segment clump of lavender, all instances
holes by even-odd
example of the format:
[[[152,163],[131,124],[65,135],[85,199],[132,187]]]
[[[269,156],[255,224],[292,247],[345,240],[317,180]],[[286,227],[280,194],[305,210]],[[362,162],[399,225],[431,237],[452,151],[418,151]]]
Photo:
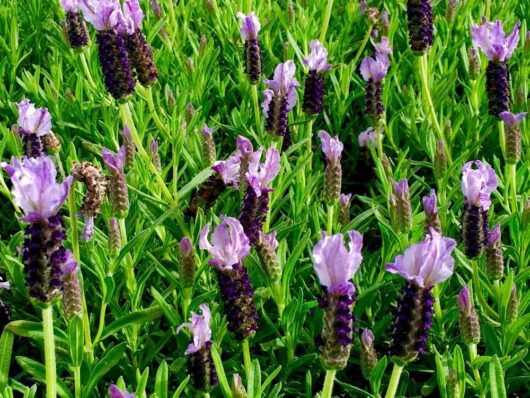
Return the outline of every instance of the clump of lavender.
[[[258,38],[258,34],[261,28],[261,24],[255,14],[251,11],[247,16],[240,12],[236,16],[241,19],[240,33],[245,43],[244,51],[245,63],[245,72],[247,75],[251,84],[258,84],[260,80],[262,71],[262,52]]]
[[[314,268],[324,292],[324,296],[320,301],[320,305],[324,310],[323,327],[320,344],[321,361],[325,369],[342,369],[346,366],[350,353],[354,329],[352,307],[355,300],[355,288],[351,280],[361,263],[362,236],[356,231],[349,231],[348,234],[350,238],[349,249],[344,245],[344,238],[342,234],[338,234],[330,236],[323,232],[321,240],[313,247],[313,260]]]
[[[66,236],[64,229],[63,220],[59,210],[67,197],[73,179],[70,175],[60,185],[56,181],[56,171],[55,166],[51,158],[46,156],[37,158],[13,159],[11,164],[1,164],[11,178],[14,201],[26,214],[20,219],[28,224],[25,230],[26,236],[21,252],[30,296],[47,304],[60,295],[63,285],[63,266],[68,259],[68,253],[61,244]]]
[[[458,296],[459,318],[459,325],[463,340],[467,344],[478,344],[480,341],[480,326],[479,319],[474,306],[472,302],[470,292],[468,287],[464,286]]]
[[[488,276],[493,280],[500,280],[504,275],[504,267],[503,254],[501,244],[501,235],[500,224],[496,224],[492,231],[487,232],[486,239],[486,271]]]
[[[478,160],[466,163],[463,168],[462,173],[461,189],[465,198],[465,202],[462,217],[462,229],[465,254],[470,258],[474,258],[481,255],[486,241],[486,236],[488,228],[488,211],[491,204],[490,194],[496,189],[498,182],[495,172],[491,166]]]
[[[114,384],[110,386],[109,393],[109,398],[135,398],[135,393],[130,393],[124,390],[122,390],[115,385]]]
[[[99,58],[105,85],[110,94],[117,100],[123,100],[134,92],[135,86],[135,80],[131,63],[127,49],[126,38],[127,21],[121,9],[120,0],[79,0],[78,7],[81,9],[86,20],[92,24],[97,31],[96,40],[98,44],[98,50]]]
[[[11,322],[11,312],[9,308],[4,302],[0,296],[0,332],[1,334],[3,330],[7,324]],[[3,290],[10,290],[10,283],[8,282],[4,282],[2,278],[0,276],[0,291]]]
[[[323,72],[331,69],[331,65],[327,63],[328,50],[316,39],[310,42],[311,51],[308,57],[303,60],[304,65],[309,69],[307,77],[306,77],[303,101],[303,108],[304,112],[314,115],[321,113],[323,104],[324,88],[324,77]]]
[[[370,380],[371,374],[377,363],[377,354],[374,348],[374,343],[375,337],[370,329],[364,329],[361,335],[361,341],[360,360],[361,368],[363,375],[365,379]]]
[[[116,217],[120,218],[124,218],[127,216],[129,208],[129,201],[126,178],[124,169],[126,158],[126,153],[125,146],[121,146],[117,155],[114,154],[106,148],[103,148],[102,152],[103,160],[110,174],[109,186],[110,198],[112,209]]]
[[[87,242],[93,238],[94,232],[94,220],[98,215],[105,196],[107,184],[107,180],[100,169],[89,162],[83,162],[74,164],[71,173],[75,180],[82,182],[86,185],[86,191],[81,210],[80,213],[84,216],[85,226],[82,235],[83,240]]]
[[[342,192],[339,196],[339,221],[340,225],[344,227],[345,226],[350,222],[350,206],[352,194],[342,194]]]
[[[390,196],[390,203],[392,218],[396,229],[400,232],[408,232],[412,226],[412,210],[409,191],[409,187],[407,179],[402,179],[401,181],[393,183],[393,192]]]
[[[212,135],[213,129],[204,124],[201,130],[201,134],[203,137],[203,141],[202,145],[203,151],[203,156],[206,162],[211,165],[215,162],[216,158],[216,153],[215,142],[213,138],[213,133]]]
[[[257,329],[258,316],[255,305],[252,299],[254,292],[251,285],[247,269],[242,264],[243,259],[248,256],[250,249],[249,239],[245,234],[242,226],[237,219],[229,217],[222,217],[222,223],[217,226],[212,234],[211,244],[208,238],[210,223],[201,230],[200,237],[200,248],[209,252],[213,257],[208,263],[216,268],[222,297],[228,322],[228,328],[238,340],[243,340],[254,335]]]
[[[452,252],[457,243],[452,239],[443,237],[432,228],[423,242],[411,245],[402,255],[397,256],[394,262],[387,264],[386,270],[391,273],[399,274],[409,282],[399,300],[393,328],[391,354],[400,358],[405,361],[412,361],[416,356],[425,353],[429,330],[432,326],[433,309],[434,299],[431,293],[432,287],[438,283],[442,282],[451,276],[453,272],[454,262]]]
[[[393,50],[389,45],[388,37],[383,37],[380,43],[375,46],[375,57],[365,57],[362,62],[360,67],[360,71],[363,78],[367,83],[365,97],[366,114],[372,118],[374,122],[378,122],[384,113],[384,106],[382,100],[382,81],[387,74],[390,63],[389,55]]]
[[[486,72],[486,84],[489,101],[489,113],[493,116],[498,116],[501,112],[509,111],[510,99],[509,74],[508,61],[512,55],[519,41],[519,29],[520,23],[516,23],[511,34],[506,37],[500,20],[494,22],[488,22],[484,17],[481,25],[472,25],[472,38],[473,44],[481,49],[489,60]]]
[[[326,202],[332,204],[338,201],[340,195],[342,182],[342,177],[341,156],[344,146],[337,136],[332,138],[326,131],[322,130],[318,134],[322,143],[322,150],[326,158],[326,164],[323,195]]]
[[[299,82],[294,78],[296,67],[293,61],[288,61],[277,66],[274,73],[274,78],[271,80],[265,80],[265,84],[270,88],[264,91],[264,100],[262,103],[262,108],[266,118],[265,129],[274,136],[283,138],[283,150],[289,148],[292,142],[291,135],[288,126],[288,112],[295,106],[297,99],[296,87],[299,87]]]
[[[434,34],[432,10],[430,0],[407,0],[407,16],[408,22],[409,42],[411,49],[416,55],[423,55],[434,42]]]
[[[144,14],[141,8],[138,0],[126,0],[123,4],[123,14],[126,21],[125,31],[127,34],[125,38],[127,50],[132,64],[136,72],[139,81],[145,86],[153,85],[157,80],[158,76],[158,72],[153,59],[152,49],[148,43],[140,27],[144,17]]]
[[[251,245],[255,245],[259,239],[259,234],[262,230],[263,224],[267,216],[269,199],[269,192],[272,192],[270,185],[280,170],[280,154],[276,148],[269,148],[266,153],[265,163],[260,163],[261,155],[264,149],[260,148],[252,155],[246,175],[247,188],[244,199],[239,219],[244,230],[249,239]]]
[[[190,373],[195,387],[206,392],[217,384],[217,376],[211,353],[211,338],[212,334],[210,325],[211,319],[211,315],[209,307],[205,304],[202,304],[198,307],[201,309],[202,315],[192,312],[191,313],[190,323],[184,323],[177,328],[177,334],[184,328],[188,328],[191,332],[193,336],[193,340],[185,351],[185,355],[190,355]]]
[[[81,14],[78,9],[78,0],[61,0],[61,6],[66,13],[66,19],[62,23],[63,30],[66,38],[72,48],[80,49],[86,46],[89,42],[89,36],[85,22]]]
[[[282,270],[276,253],[276,249],[280,245],[276,239],[276,231],[266,235],[259,231],[258,239],[255,245],[258,256],[263,269],[269,277],[271,281],[276,281],[280,279],[282,274]]]
[[[63,248],[62,247],[61,259],[63,278],[62,276],[63,288],[63,297],[62,304],[65,315],[67,319],[71,319],[77,315],[81,315],[82,311],[82,303],[80,285],[78,277],[78,265],[73,256],[72,252]]]
[[[17,104],[18,108],[19,116],[17,121],[18,133],[22,135],[24,154],[28,157],[36,158],[45,155],[45,144],[44,137],[51,132],[51,116],[46,108],[37,108],[27,98]]]
[[[422,201],[425,213],[424,230],[424,234],[427,235],[432,227],[436,232],[441,233],[441,225],[438,211],[437,206],[437,198],[436,193],[434,189],[432,189],[429,195],[422,198]]]
[[[505,156],[506,163],[511,164],[516,164],[519,162],[521,155],[521,131],[519,126],[521,122],[527,114],[526,112],[515,114],[508,111],[500,112],[499,116],[504,122],[506,127],[505,134],[505,147],[506,151]]]

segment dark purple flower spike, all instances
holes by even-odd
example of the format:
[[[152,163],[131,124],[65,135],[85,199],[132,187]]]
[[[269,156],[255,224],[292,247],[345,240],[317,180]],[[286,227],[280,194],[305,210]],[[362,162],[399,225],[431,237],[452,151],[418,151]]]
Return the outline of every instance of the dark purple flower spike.
[[[62,23],[65,35],[71,47],[76,49],[80,49],[86,46],[89,42],[89,34],[85,22],[81,13],[78,9],[77,0],[61,0],[61,6],[66,13],[66,18]]]
[[[434,42],[434,34],[432,8],[431,7],[430,0],[407,0],[407,16],[408,20],[409,42],[412,51],[416,54],[423,55]]]
[[[331,65],[327,63],[328,50],[316,39],[310,42],[311,52],[308,57],[303,60],[304,65],[309,69],[308,74],[306,78],[303,102],[303,108],[304,112],[314,115],[321,113],[323,104],[324,88],[324,77],[323,72],[331,69]]]
[[[251,84],[258,84],[261,78],[262,68],[262,52],[258,38],[258,34],[261,28],[261,25],[256,15],[251,11],[247,16],[240,12],[236,16],[241,19],[241,23],[240,32],[241,36],[245,42],[244,54],[245,60],[245,72],[247,75]]]

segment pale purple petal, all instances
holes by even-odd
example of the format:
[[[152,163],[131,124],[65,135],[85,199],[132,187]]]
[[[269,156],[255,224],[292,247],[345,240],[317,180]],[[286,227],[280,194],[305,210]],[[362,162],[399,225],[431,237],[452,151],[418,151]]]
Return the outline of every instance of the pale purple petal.
[[[225,185],[233,188],[237,188],[239,184],[240,176],[240,168],[241,156],[239,152],[237,152],[227,159],[223,161],[218,161],[210,168],[213,170],[220,176],[223,181]]]
[[[247,16],[239,11],[236,16],[241,19],[240,33],[242,37],[245,41],[249,40],[258,39],[258,34],[261,28],[261,25],[257,17],[254,12],[250,12]]]
[[[78,271],[78,264],[75,259],[72,252],[70,250],[66,250],[65,255],[65,261],[62,267],[63,276],[66,276],[77,275]]]
[[[265,163],[259,163],[262,151],[262,148],[261,148],[252,155],[248,170],[246,174],[246,180],[250,187],[252,187],[258,197],[260,197],[264,191],[270,191],[270,185],[279,172],[280,168],[280,156],[279,151],[275,148],[268,148],[266,155]]]
[[[377,142],[376,137],[375,129],[373,127],[369,127],[368,129],[360,133],[358,137],[359,146],[362,148],[368,148],[368,147],[370,143],[375,147]]]
[[[381,42],[376,45],[375,46],[375,50],[376,54],[380,55],[384,55],[386,56],[392,53],[393,52],[393,48],[389,46],[389,41],[388,37],[384,36],[383,38],[382,36]]]
[[[466,314],[468,316],[470,312],[472,307],[469,289],[467,286],[464,286],[458,296],[457,300],[460,311]]]
[[[422,198],[422,202],[424,207],[425,213],[429,216],[434,216],[438,214],[437,205],[437,200],[436,193],[434,189],[432,189],[429,195]]]
[[[184,355],[190,355],[204,348],[211,339],[212,332],[210,327],[211,317],[211,313],[208,306],[206,304],[202,304],[198,307],[201,309],[202,316],[192,311],[191,314],[190,323],[181,324],[177,329],[177,334],[184,328],[188,328],[191,332],[193,336],[193,339],[186,350]]]
[[[102,157],[105,164],[108,169],[111,173],[120,173],[124,171],[125,161],[126,157],[126,153],[125,146],[121,146],[119,150],[117,155],[112,152],[103,146],[102,153]]]
[[[488,210],[491,204],[490,194],[498,187],[498,181],[495,172],[491,166],[478,160],[468,162],[463,166],[462,173],[461,189],[467,202],[475,206],[482,207],[483,210]],[[476,169],[472,167],[476,165]]]
[[[122,14],[120,2],[119,0],[78,0],[78,7],[83,13],[85,19],[94,26],[95,29],[99,31],[116,28],[121,18],[119,14]]]
[[[110,389],[109,390],[109,398],[134,398],[136,394],[127,392],[128,391],[121,390],[115,385],[111,385]]]
[[[61,6],[66,12],[73,13],[77,12],[77,0],[61,0]]]
[[[329,162],[339,162],[341,158],[341,154],[344,147],[342,143],[337,136],[332,138],[327,131],[321,130],[317,133],[321,141],[322,150],[325,154],[326,158]]]
[[[246,158],[250,157],[253,153],[253,146],[251,141],[247,138],[243,136],[239,135],[236,140],[236,145],[238,149],[242,156]]]
[[[264,99],[261,105],[264,116],[267,117],[268,115],[269,110],[269,106],[271,102],[275,92],[269,89],[267,89],[263,91],[264,97]]]
[[[123,13],[126,19],[131,20],[132,24],[133,31],[140,27],[144,17],[144,14],[142,10],[138,0],[126,0],[123,4]]]
[[[259,238],[274,250],[280,245],[276,239],[277,232],[275,231],[272,232],[266,235],[261,231],[259,231]]]
[[[491,231],[488,232],[487,237],[487,245],[490,246],[500,244],[501,240],[501,232],[500,225],[498,222]]]
[[[366,328],[367,329],[364,329],[361,335],[361,341],[365,349],[370,349],[373,345],[375,339],[374,335],[370,329]]]
[[[208,138],[212,137],[212,132],[213,132],[212,128],[209,127],[205,124],[202,126],[201,133],[204,138]]]
[[[407,179],[403,179],[398,182],[394,182],[393,184],[396,195],[403,198],[408,196],[409,194],[409,187]]]
[[[345,194],[341,193],[339,196],[339,203],[343,206],[347,206],[351,200],[352,194]]]
[[[514,114],[508,111],[505,111],[498,114],[508,127],[513,128],[517,127],[521,122],[527,114],[527,112],[523,112],[518,114]]]
[[[188,257],[192,255],[193,251],[193,245],[191,239],[188,237],[183,237],[180,242],[179,247],[179,251],[180,255],[184,257]],[[205,237],[206,236],[207,236],[210,224],[207,224],[206,233]],[[202,235],[204,228],[201,232],[201,238],[203,238],[204,239]],[[206,248],[202,247],[200,248],[204,249]]]
[[[384,55],[377,55],[376,58],[369,57],[365,57],[361,63],[360,70],[362,76],[365,81],[371,80],[375,82],[379,82],[386,76],[389,66],[389,61],[388,56]]]
[[[328,50],[325,48],[319,40],[313,39],[310,44],[311,51],[308,57],[303,60],[304,65],[308,67],[310,71],[311,69],[319,73],[331,69],[331,65],[327,63]]]
[[[472,38],[473,44],[481,49],[486,55],[489,60],[493,60],[503,62],[507,61],[512,55],[519,41],[519,31],[520,23],[516,23],[511,34],[506,38],[500,19],[493,23],[483,20],[483,22],[480,26],[474,25],[472,27]]]
[[[288,96],[288,108],[291,109],[296,101],[296,92],[295,88],[301,84],[293,77],[296,71],[296,67],[293,61],[289,60],[284,63],[278,64],[275,69],[273,80],[265,80],[265,84],[278,96],[283,98],[284,96]]]
[[[25,131],[20,132],[25,132],[34,133],[40,136],[47,135],[50,131],[52,126],[51,121],[51,116],[46,108],[37,108],[27,99],[25,99],[16,105],[18,105],[19,116],[17,122],[20,129]]]

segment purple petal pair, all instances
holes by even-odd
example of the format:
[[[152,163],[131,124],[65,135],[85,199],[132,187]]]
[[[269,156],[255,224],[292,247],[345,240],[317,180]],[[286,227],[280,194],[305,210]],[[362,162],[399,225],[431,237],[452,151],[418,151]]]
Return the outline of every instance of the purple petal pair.
[[[61,6],[66,13],[66,18],[62,23],[65,36],[71,47],[75,49],[81,49],[89,43],[89,36],[85,22],[81,13],[78,8],[78,0],[61,0]]]

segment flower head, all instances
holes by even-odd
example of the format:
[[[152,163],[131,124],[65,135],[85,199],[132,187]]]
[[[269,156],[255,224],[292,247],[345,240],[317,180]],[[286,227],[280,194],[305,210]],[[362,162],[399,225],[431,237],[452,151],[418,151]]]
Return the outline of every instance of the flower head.
[[[225,160],[216,162],[211,168],[213,170],[217,173],[223,181],[225,185],[237,188],[239,183],[240,171],[240,162],[241,160],[239,151]]]
[[[373,346],[373,343],[375,339],[375,337],[373,333],[370,329],[366,328],[367,329],[364,329],[361,335],[361,341],[363,345],[366,349],[368,349]]]
[[[473,44],[481,49],[489,60],[504,62],[508,60],[512,55],[519,41],[519,30],[520,22],[516,23],[511,34],[506,37],[500,20],[493,22],[489,22],[483,17],[482,25],[472,25],[472,38]]]
[[[361,264],[362,258],[361,250],[363,242],[362,235],[356,231],[349,231],[348,234],[350,238],[349,249],[344,245],[344,238],[342,234],[337,234],[329,236],[323,231],[322,237],[313,249],[313,258],[314,268],[321,284],[329,289],[333,287],[339,287],[349,282]]]
[[[261,149],[253,153],[258,156],[252,156],[251,159],[246,177],[248,185],[252,188],[258,197],[262,196],[263,190],[268,190],[269,186],[277,175],[280,169],[280,156],[279,151],[275,148],[269,148],[266,153],[266,157],[265,162],[260,164]]]
[[[375,47],[376,57],[379,56],[387,56],[393,52],[393,48],[389,46],[389,41],[388,37],[384,36],[383,38],[382,36],[380,43],[376,44]]]
[[[116,155],[106,148],[104,147],[102,150],[102,154],[103,160],[106,166],[111,173],[115,174],[119,173],[123,173],[126,159],[126,150],[125,146],[122,146]]]
[[[200,231],[200,248],[208,251],[211,255],[213,259],[208,263],[222,270],[232,269],[234,265],[239,263],[250,253],[250,246],[248,237],[245,234],[239,220],[231,217],[222,217],[222,223],[217,226],[211,236],[211,244],[208,240],[208,236],[210,228],[210,222]]]
[[[411,245],[403,254],[396,257],[394,263],[387,264],[386,270],[391,273],[398,274],[421,288],[429,288],[449,278],[453,274],[454,259],[451,254],[453,250],[456,246],[456,242],[452,239],[443,237],[431,227],[430,232],[423,242]]]
[[[292,109],[296,103],[297,99],[296,87],[300,85],[298,81],[294,77],[296,70],[294,62],[289,60],[284,63],[278,64],[275,70],[273,80],[264,80],[270,90],[264,90],[265,99],[262,106],[266,114],[267,113],[269,104],[273,94],[282,97],[287,96],[287,109],[288,111]]]
[[[193,341],[189,345],[185,352],[186,355],[192,354],[202,349],[211,339],[212,332],[210,327],[211,315],[209,307],[205,304],[202,304],[198,307],[201,309],[202,315],[192,312],[191,313],[190,323],[184,323],[177,328],[177,334],[184,328],[188,328],[193,335]]]
[[[351,200],[352,194],[343,194],[341,193],[339,197],[339,204],[343,206],[347,206]]]
[[[136,397],[134,393],[130,393],[124,390],[119,389],[116,385],[111,385],[110,389],[109,390],[109,398],[132,398]]]
[[[520,123],[524,118],[527,114],[527,112],[523,112],[518,114],[514,114],[508,111],[504,111],[499,114],[500,117],[505,123],[509,128],[514,128],[518,127]]]
[[[121,9],[120,0],[78,0],[78,8],[82,10],[85,19],[93,25],[95,29],[99,31],[115,29],[120,25],[127,24]]]
[[[253,148],[252,142],[247,138],[243,136],[239,135],[236,141],[236,145],[242,157],[248,158],[249,157],[254,153]]]
[[[34,133],[39,136],[43,136],[49,133],[51,129],[51,116],[46,108],[36,108],[27,98],[17,104],[19,115],[17,122],[21,132]]]
[[[138,0],[126,0],[123,4],[123,14],[126,21],[126,29],[128,34],[132,34],[137,29],[140,27],[144,17],[144,14],[141,8]]]
[[[56,214],[66,199],[73,178],[69,175],[60,185],[56,181],[56,171],[55,166],[51,158],[46,156],[38,158],[23,158],[22,161],[16,158],[13,159],[11,164],[2,163],[1,167],[6,170],[10,177],[13,185],[12,192],[15,202],[27,215],[21,220],[29,222],[36,222],[46,220],[50,217]]]
[[[245,41],[248,40],[254,40],[258,38],[258,34],[261,28],[261,25],[256,15],[252,12],[246,15],[238,11],[237,17],[241,19],[240,33],[242,37]]]
[[[469,315],[472,309],[472,304],[470,296],[469,288],[466,286],[464,286],[458,296],[457,300],[460,311],[468,315]]]
[[[426,214],[430,216],[434,216],[438,213],[437,206],[437,200],[436,193],[434,189],[432,189],[429,195],[422,198],[422,201]]]
[[[362,148],[368,148],[370,141],[375,148],[376,145],[376,135],[375,130],[373,127],[369,127],[368,129],[360,133],[358,137],[359,146]]]
[[[331,65],[327,63],[328,50],[325,48],[319,40],[313,39],[310,44],[311,51],[308,57],[303,60],[304,65],[308,67],[310,71],[313,70],[319,73],[331,69]]]
[[[201,135],[205,138],[212,137],[212,132],[213,132],[212,128],[208,127],[205,123],[202,127],[201,131]]]
[[[61,0],[61,7],[67,12],[73,13],[77,12],[77,0]]]
[[[480,207],[484,210],[488,210],[491,204],[490,194],[498,187],[498,181],[495,172],[491,166],[478,160],[468,162],[463,166],[462,175],[461,188],[467,202],[475,206]],[[474,164],[477,168],[472,168]]]
[[[344,146],[337,136],[331,138],[330,134],[323,130],[318,131],[318,135],[321,140],[322,146],[322,150],[325,154],[326,158],[329,162],[340,162],[342,150],[343,150]]]
[[[370,57],[365,57],[362,62],[360,67],[360,71],[362,76],[365,81],[370,81],[379,82],[383,80],[387,73],[390,63],[388,56],[384,56],[376,55],[376,58]]]
[[[498,222],[491,231],[488,232],[486,240],[488,246],[492,246],[500,244],[501,240],[501,232],[500,225]]]

